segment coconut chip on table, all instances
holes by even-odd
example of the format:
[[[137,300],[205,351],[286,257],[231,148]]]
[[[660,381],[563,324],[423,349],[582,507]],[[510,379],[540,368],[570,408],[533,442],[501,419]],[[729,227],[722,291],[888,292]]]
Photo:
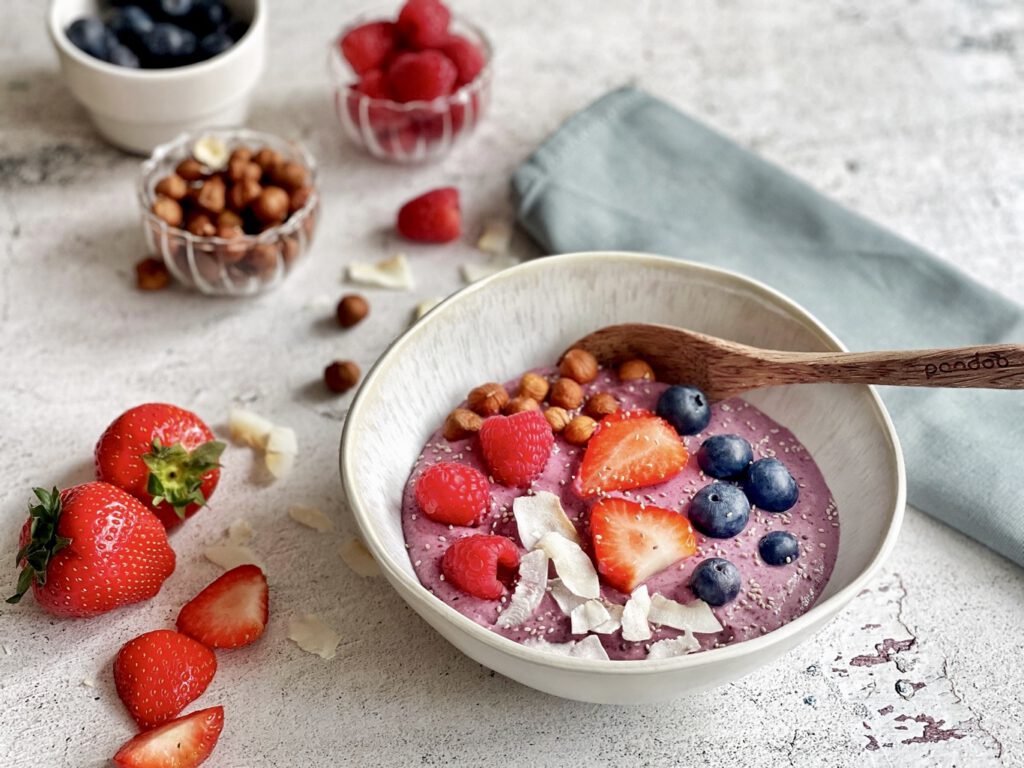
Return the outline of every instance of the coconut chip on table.
[[[512,628],[520,625],[529,619],[537,609],[546,591],[549,558],[544,551],[538,550],[527,553],[520,561],[518,581],[508,605],[498,618],[497,626],[504,628]]]
[[[298,618],[293,618],[289,621],[287,638],[295,643],[303,650],[327,660],[335,658],[336,649],[341,638],[335,631],[330,628],[318,617],[312,614],[306,614]]]
[[[443,297],[430,297],[418,303],[414,309],[414,320],[417,321],[421,319],[432,309],[443,301]]]
[[[507,221],[500,219],[491,219],[486,222],[476,245],[479,250],[497,255],[503,255],[508,251],[513,233],[512,227]]]
[[[294,505],[289,508],[288,514],[291,519],[300,524],[322,533],[328,532],[333,529],[333,523],[322,510],[316,507],[304,505]]]
[[[372,555],[366,548],[362,541],[357,538],[351,538],[339,545],[339,553],[341,558],[350,569],[362,578],[372,578],[380,575],[380,569]]]
[[[389,258],[375,263],[354,262],[349,264],[346,271],[347,278],[349,282],[372,287],[377,287],[395,290],[411,290],[414,286],[414,280],[406,256],[402,253],[398,253]]]
[[[267,468],[275,478],[280,479],[288,475],[293,468],[297,451],[297,439],[293,429],[276,425],[270,432],[267,439],[264,458]]]
[[[586,598],[600,598],[600,585],[597,573],[591,560],[578,544],[555,532],[548,532],[537,542],[536,547],[544,551],[554,564],[555,570],[562,582],[573,594]]]
[[[557,533],[578,545],[580,541],[577,530],[566,514],[558,497],[550,492],[543,491],[533,495],[521,496],[513,500],[513,512],[517,525],[518,532],[523,545],[526,549],[534,549],[545,534],[552,532]]]
[[[249,544],[254,537],[255,531],[247,521],[241,518],[234,521],[228,528],[228,543],[232,545],[241,546]]]

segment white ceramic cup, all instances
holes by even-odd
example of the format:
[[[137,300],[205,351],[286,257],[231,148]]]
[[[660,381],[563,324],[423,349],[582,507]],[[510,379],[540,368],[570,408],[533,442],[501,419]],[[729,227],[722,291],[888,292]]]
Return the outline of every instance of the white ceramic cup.
[[[48,30],[58,55],[64,78],[74,98],[86,108],[98,132],[112,144],[134,153],[149,154],[156,146],[169,141],[181,133],[209,127],[229,127],[243,124],[247,118],[250,96],[263,71],[266,42],[266,0],[226,0],[236,18],[249,21],[250,27],[243,37],[224,53],[206,61],[182,67],[163,69],[136,69],[112,65],[75,48],[64,31],[75,19],[99,13],[97,0],[52,0],[48,18]]]
[[[681,260],[625,253],[586,253],[538,258],[473,284],[443,302],[392,344],[365,378],[349,410],[342,439],[340,462],[346,497],[365,543],[391,585],[429,625],[471,658],[519,682],[548,693],[588,702],[629,704],[657,702],[728,682],[771,662],[816,633],[865,587],[895,543],[905,505],[904,465],[893,426],[876,392],[867,386],[820,384],[765,388],[744,397],[795,433],[817,461],[838,505],[841,530],[837,563],[821,597],[805,614],[763,636],[700,653],[659,660],[605,661],[566,657],[516,643],[472,621],[428,592],[416,579],[402,533],[400,508],[405,483],[424,442],[471,387],[485,381],[503,381],[531,367],[553,361],[574,341],[604,325],[628,321],[672,324],[767,348],[841,352],[842,344],[811,314],[769,287],[737,274]],[[395,625],[385,631],[421,631],[421,627]]]

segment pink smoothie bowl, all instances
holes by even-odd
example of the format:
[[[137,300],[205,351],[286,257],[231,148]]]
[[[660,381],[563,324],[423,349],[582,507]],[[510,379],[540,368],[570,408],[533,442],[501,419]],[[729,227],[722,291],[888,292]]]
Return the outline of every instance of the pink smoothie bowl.
[[[805,614],[763,636],[695,654],[658,660],[606,661],[561,656],[509,640],[472,621],[430,594],[417,580],[405,547],[401,522],[402,492],[422,445],[469,389],[484,381],[503,381],[529,368],[552,363],[575,340],[600,327],[625,321],[675,325],[760,347],[806,351],[844,351],[843,344],[807,311],[771,288],[737,274],[681,260],[641,254],[594,252],[549,257],[518,265],[468,287],[441,303],[392,344],[365,378],[350,408],[341,440],[340,468],[347,500],[361,536],[388,581],[417,614],[447,640],[477,662],[532,688],[565,698],[604,704],[638,704],[668,700],[730,682],[774,661],[815,634],[867,586],[895,544],[905,506],[905,470],[894,426],[874,388],[857,385],[819,384],[768,388],[748,393],[744,398],[795,433],[817,462],[838,505],[841,529],[837,564],[821,597]],[[393,626],[390,631],[408,633],[409,627]]]

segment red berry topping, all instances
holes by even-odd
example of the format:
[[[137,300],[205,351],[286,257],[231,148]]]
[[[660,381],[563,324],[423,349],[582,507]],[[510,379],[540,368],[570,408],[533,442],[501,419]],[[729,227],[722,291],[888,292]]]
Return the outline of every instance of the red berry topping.
[[[255,565],[245,564],[228,571],[211,583],[181,609],[176,624],[178,630],[211,648],[235,648],[250,644],[262,635],[268,620],[268,585],[262,570]]]
[[[452,462],[443,462],[433,465],[423,472],[416,484],[415,493],[417,502],[422,512],[430,519],[441,523],[465,526],[475,525],[490,507],[490,493],[488,479],[478,470],[469,466]]]
[[[598,570],[606,582],[620,591],[628,593],[647,579],[696,551],[696,537],[689,521],[684,515],[672,511],[620,499],[603,499],[592,508],[590,522],[591,533]]]
[[[444,43],[448,35],[448,27],[451,15],[447,7],[438,0],[408,0],[400,11],[396,25],[399,33],[406,42],[415,48],[437,48]]]
[[[464,37],[452,34],[440,49],[455,65],[458,73],[456,84],[458,86],[464,85],[474,80],[483,68],[485,64],[485,56],[479,47]]]
[[[386,80],[384,72],[379,69],[370,69],[363,73],[361,79],[353,86],[353,90],[375,99],[388,99],[389,96],[386,85]]]
[[[429,101],[449,95],[454,89],[458,76],[456,65],[442,53],[434,49],[417,52],[404,53],[395,58],[387,72],[388,88],[398,102]]]
[[[519,564],[518,549],[512,540],[504,536],[476,534],[457,540],[447,549],[442,560],[442,570],[447,581],[463,592],[482,599],[496,600],[508,591],[504,582],[509,582]]]
[[[378,21],[362,25],[350,31],[342,37],[340,44],[341,52],[358,75],[362,75],[369,71],[382,65],[397,45],[397,31],[395,23],[384,21]]]
[[[679,473],[687,463],[688,453],[678,434],[667,422],[644,411],[620,411],[602,420],[587,446],[576,482],[582,496],[591,496],[611,491],[632,489],[659,483]]]
[[[526,486],[543,470],[551,453],[554,439],[550,426],[541,412],[535,410],[522,412],[509,416],[494,416],[485,420],[479,432],[480,444],[489,470],[497,481],[508,486]]]
[[[458,238],[461,233],[461,214],[458,190],[450,187],[430,191],[404,204],[398,213],[397,222],[398,232],[407,239],[420,242],[437,243],[449,242]]]

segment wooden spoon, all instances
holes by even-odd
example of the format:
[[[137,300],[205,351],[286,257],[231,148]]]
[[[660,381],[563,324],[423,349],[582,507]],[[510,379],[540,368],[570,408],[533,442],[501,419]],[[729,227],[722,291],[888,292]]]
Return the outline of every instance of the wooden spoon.
[[[761,387],[788,384],[823,382],[932,387],[967,387],[1005,389],[1024,389],[1024,344],[982,345],[962,348],[852,353],[779,351],[762,349],[676,327],[651,324],[632,323],[605,327],[578,340],[573,346],[590,351],[603,365],[618,365],[628,360],[639,358],[649,363],[661,381],[698,386],[713,402]]]

